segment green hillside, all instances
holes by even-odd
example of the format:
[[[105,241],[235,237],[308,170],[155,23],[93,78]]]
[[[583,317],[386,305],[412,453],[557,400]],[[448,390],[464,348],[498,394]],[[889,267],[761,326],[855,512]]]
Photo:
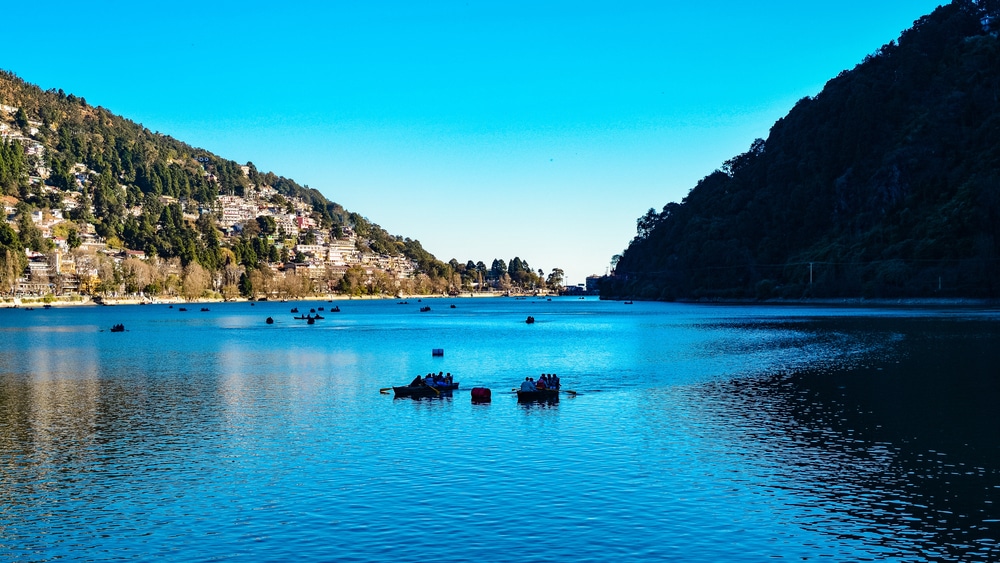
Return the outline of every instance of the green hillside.
[[[203,294],[259,296],[278,293],[283,297],[334,291],[358,294],[425,293],[470,290],[491,285],[501,289],[536,287],[545,283],[533,270],[497,276],[481,262],[441,262],[414,240],[389,233],[360,214],[348,211],[316,190],[274,173],[258,171],[252,163],[240,164],[147,129],[63,90],[43,90],[8,72],[0,71],[0,189],[8,221],[0,221],[0,295],[63,293],[174,295],[197,297]]]

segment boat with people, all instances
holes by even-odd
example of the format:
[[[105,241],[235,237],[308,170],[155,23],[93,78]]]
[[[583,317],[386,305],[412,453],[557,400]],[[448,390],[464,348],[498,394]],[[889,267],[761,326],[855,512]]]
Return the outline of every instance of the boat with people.
[[[111,327],[110,332],[124,332],[125,328],[123,324],[119,323],[120,324],[116,324]]]
[[[527,377],[521,383],[519,388],[515,389],[519,403],[542,402],[555,402],[559,400],[560,386],[560,380],[556,374],[543,374],[536,380],[531,377]]]
[[[430,373],[425,376],[418,375],[408,385],[402,386],[393,386],[392,389],[395,397],[436,397],[444,395],[450,395],[452,391],[459,388],[459,383],[454,381],[450,373],[446,374],[442,372],[435,375]]]

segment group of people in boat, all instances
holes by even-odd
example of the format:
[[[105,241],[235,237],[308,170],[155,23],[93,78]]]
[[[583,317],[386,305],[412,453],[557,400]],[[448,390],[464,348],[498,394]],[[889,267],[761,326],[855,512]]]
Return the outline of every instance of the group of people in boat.
[[[526,377],[524,381],[521,383],[520,390],[525,391],[558,390],[560,387],[560,381],[557,374],[542,374],[537,381],[531,377]]]
[[[417,375],[414,380],[410,382],[410,386],[446,387],[453,385],[453,379],[450,373],[439,372],[438,374],[429,373],[425,376]]]

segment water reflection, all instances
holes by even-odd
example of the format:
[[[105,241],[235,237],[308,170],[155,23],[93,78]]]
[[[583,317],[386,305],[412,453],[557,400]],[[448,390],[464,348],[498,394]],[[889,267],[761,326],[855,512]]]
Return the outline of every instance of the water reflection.
[[[1000,360],[995,323],[948,323],[912,321],[905,335],[898,332],[898,324],[868,319],[860,333],[848,322],[822,322],[816,327],[823,332],[856,335],[864,351],[850,364],[799,370],[763,378],[733,379],[686,390],[699,396],[698,405],[734,422],[729,440],[756,476],[773,487],[793,493],[804,507],[823,507],[818,511],[804,511],[795,518],[798,526],[869,544],[874,554],[906,560],[996,560],[1000,555],[1000,485],[1000,448],[994,434],[1000,426],[1000,384],[995,376]],[[889,343],[885,346],[868,346],[874,340]],[[880,334],[879,324],[891,329]]]

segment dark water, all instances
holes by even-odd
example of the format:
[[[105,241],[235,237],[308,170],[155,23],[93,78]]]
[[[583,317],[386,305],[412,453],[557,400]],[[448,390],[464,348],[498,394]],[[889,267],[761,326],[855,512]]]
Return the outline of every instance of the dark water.
[[[991,561],[1000,559],[1000,413],[1000,315],[992,312],[765,307],[743,308],[566,300],[458,299],[413,303],[340,301],[341,310],[312,326],[293,320],[288,308],[331,307],[329,303],[211,305],[208,313],[160,306],[0,311],[0,561],[613,561],[755,561],[774,560],[889,561]],[[394,399],[378,390],[430,371],[451,371],[464,387],[451,397],[424,400]],[[558,372],[570,394],[554,405],[517,405],[510,390],[521,378]],[[472,406],[468,387],[490,386],[494,402]],[[106,330],[120,321],[129,331],[115,334]],[[444,358],[431,357],[431,348],[445,348]]]

